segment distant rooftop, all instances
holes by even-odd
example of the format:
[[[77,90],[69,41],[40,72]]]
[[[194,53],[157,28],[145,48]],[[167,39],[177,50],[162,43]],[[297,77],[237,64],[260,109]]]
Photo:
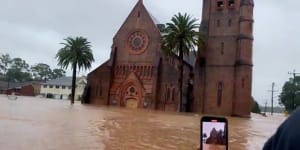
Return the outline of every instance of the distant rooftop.
[[[72,84],[72,77],[63,77],[55,79],[45,82],[47,83],[42,83],[45,85],[58,85],[71,86]]]
[[[17,88],[21,88],[23,86],[36,84],[40,84],[42,82],[40,81],[33,81],[17,82],[9,82],[9,83],[5,81],[0,81],[0,90],[12,89]],[[8,84],[9,86],[7,89]]]
[[[62,77],[60,78],[55,79],[45,82],[47,83],[42,83],[45,85],[51,85],[66,86],[71,86],[72,84],[72,77]],[[82,78],[83,77],[79,77],[75,80],[79,81],[78,80]]]

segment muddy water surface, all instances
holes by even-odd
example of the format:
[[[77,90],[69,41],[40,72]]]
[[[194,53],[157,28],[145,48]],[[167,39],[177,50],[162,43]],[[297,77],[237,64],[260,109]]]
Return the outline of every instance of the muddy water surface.
[[[199,121],[201,116],[193,114],[189,114],[167,113],[158,111],[136,110],[125,109],[121,108],[86,106],[77,103],[73,106],[70,106],[69,101],[52,100],[39,98],[25,97],[20,97],[16,100],[9,100],[5,95],[0,95],[0,149],[5,149],[16,150],[23,149],[27,150],[54,149],[78,150],[87,149],[92,150],[96,149],[117,150],[146,150],[144,149],[163,150],[175,149],[182,150],[191,150],[196,148],[199,143]],[[229,118],[229,137],[230,149],[242,150],[246,149],[253,150],[261,149],[264,143],[274,132],[281,122],[286,118],[281,115],[269,117],[264,117],[257,115],[253,115],[251,119]]]

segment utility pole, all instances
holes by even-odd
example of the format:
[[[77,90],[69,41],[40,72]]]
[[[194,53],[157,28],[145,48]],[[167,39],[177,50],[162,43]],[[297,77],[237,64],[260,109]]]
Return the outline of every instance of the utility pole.
[[[274,96],[274,92],[278,92],[274,90],[275,84],[273,81],[272,86],[272,90],[269,90],[270,93],[271,91],[271,115],[273,115],[273,108]]]
[[[289,72],[287,73],[293,75],[293,85],[296,86],[295,78],[297,74],[300,74],[300,73],[296,73],[296,72],[294,68],[293,72]],[[292,108],[294,111],[295,107],[295,98],[296,90],[293,96],[292,104]]]
[[[264,110],[266,116],[267,113],[267,99],[265,103],[265,107]]]

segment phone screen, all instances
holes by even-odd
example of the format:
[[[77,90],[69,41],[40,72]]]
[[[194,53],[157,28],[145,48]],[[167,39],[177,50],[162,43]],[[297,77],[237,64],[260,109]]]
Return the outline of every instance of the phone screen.
[[[219,118],[207,117],[201,120],[201,133],[200,138],[202,142],[201,143],[201,149],[204,150],[226,150],[228,149],[227,128],[227,122],[225,118]]]

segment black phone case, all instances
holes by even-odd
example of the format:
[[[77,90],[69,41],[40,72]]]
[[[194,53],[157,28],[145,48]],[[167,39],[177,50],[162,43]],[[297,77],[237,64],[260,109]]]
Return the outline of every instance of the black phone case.
[[[218,147],[225,146],[224,149],[224,150],[228,150],[228,123],[227,119],[223,117],[205,116],[201,118],[200,125],[200,149],[203,150],[210,150],[208,149],[204,149],[203,140],[205,140],[205,144],[212,146],[220,146]],[[225,123],[224,128],[223,130],[217,130],[213,127],[211,131],[210,130],[210,135],[204,134],[203,131],[203,124],[204,122],[211,123]],[[208,143],[210,144],[207,144]]]

